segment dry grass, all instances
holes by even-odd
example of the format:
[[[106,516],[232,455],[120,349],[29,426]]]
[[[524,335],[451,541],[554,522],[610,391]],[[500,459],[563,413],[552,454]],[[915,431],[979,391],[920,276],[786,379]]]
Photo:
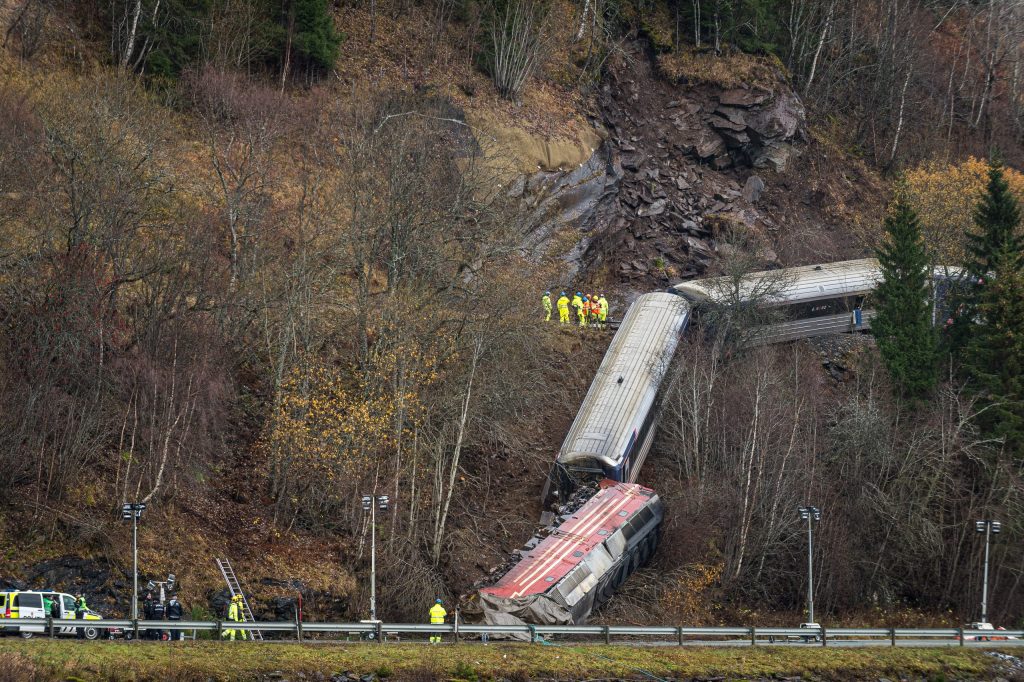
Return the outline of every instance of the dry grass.
[[[694,85],[699,84],[708,84],[724,88],[747,87],[753,86],[771,89],[778,81],[780,72],[778,64],[770,58],[738,53],[725,54],[718,56],[711,52],[698,51],[687,47],[675,52],[659,55],[657,59],[658,69],[668,78],[678,83]]]
[[[752,678],[779,675],[834,679],[880,677],[976,679],[993,676],[992,660],[981,651],[956,649],[841,649],[767,647],[755,649],[653,648],[605,646],[471,645],[428,647],[416,644],[354,644],[322,645],[215,643],[190,642],[181,644],[54,641],[20,641],[9,639],[0,642],[0,669],[30,670],[31,677],[8,679],[155,680],[249,680],[278,670],[282,675],[351,672],[395,679],[514,679],[535,678],[580,679],[600,677],[639,679],[645,671],[661,677],[685,678],[706,677]]]
[[[497,93],[490,79],[475,66],[471,22],[448,22],[439,29],[437,19],[429,8],[415,5],[397,18],[387,12],[378,12],[375,40],[369,41],[371,18],[365,6],[347,6],[339,11],[339,25],[347,35],[334,73],[339,96],[347,97],[363,88],[386,90],[412,90],[446,97],[468,112],[484,112],[502,125],[519,127],[535,135],[572,138],[587,124],[583,114],[592,107],[565,72],[565,63],[571,57],[565,48],[556,49],[540,74],[530,81],[519,104],[502,99]],[[553,2],[551,19],[556,47],[567,44],[573,11],[570,2]]]

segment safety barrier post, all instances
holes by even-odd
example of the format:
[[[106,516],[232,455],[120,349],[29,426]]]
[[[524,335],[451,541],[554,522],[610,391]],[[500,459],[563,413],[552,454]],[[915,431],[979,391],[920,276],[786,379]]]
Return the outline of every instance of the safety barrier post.
[[[606,625],[603,629],[604,629],[605,644],[609,646],[611,642],[610,631],[610,627]]]
[[[897,646],[896,635],[896,630],[894,627],[890,629],[891,644],[892,648]]]
[[[383,644],[382,622],[378,620],[375,625],[378,644]]]
[[[55,631],[52,616],[47,616],[47,630],[48,628],[50,638],[55,638]]]
[[[139,639],[139,634],[138,619],[136,618],[132,620],[133,636],[133,640],[137,642]]]
[[[964,646],[964,634],[963,629],[961,626],[959,629],[958,627],[958,632],[959,646]]]
[[[303,640],[303,630],[302,621],[296,617],[295,625],[296,627],[296,635],[297,641],[302,642]]]
[[[223,624],[221,620],[216,620],[217,630],[217,637],[218,641],[223,641]]]
[[[537,635],[535,626],[529,624],[530,635],[531,639],[530,640],[531,644],[536,643],[537,639]]]
[[[684,640],[683,637],[683,628],[684,627],[681,626],[677,627],[678,639],[678,644],[681,648],[683,645]]]
[[[751,646],[756,646],[756,633],[755,626],[754,628],[753,626],[749,628],[750,634],[750,640]]]
[[[821,625],[821,630],[822,646],[825,647],[827,646],[827,635],[825,626]]]
[[[457,608],[456,611],[454,621],[454,634],[455,642],[457,645],[460,641],[459,626],[459,612]]]

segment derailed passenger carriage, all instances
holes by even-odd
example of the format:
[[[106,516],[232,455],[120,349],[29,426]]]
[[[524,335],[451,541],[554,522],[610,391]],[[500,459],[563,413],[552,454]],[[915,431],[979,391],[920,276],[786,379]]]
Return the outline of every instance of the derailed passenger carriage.
[[[563,520],[551,534],[523,554],[521,560],[494,585],[478,592],[479,606],[484,622],[492,624],[523,622],[542,624],[582,624],[594,608],[608,600],[625,580],[651,557],[657,547],[659,526],[663,515],[661,502],[654,491],[639,485],[606,480],[601,483],[599,491],[582,506]]]
[[[683,282],[671,288],[699,308],[703,305],[731,305],[751,301],[780,310],[782,319],[758,329],[751,339],[753,343],[777,343],[833,333],[867,330],[874,313],[867,298],[882,278],[878,260],[870,258],[824,264],[750,273],[737,282],[728,276]]]
[[[659,414],[657,400],[659,390],[689,317],[690,306],[683,298],[670,293],[654,293],[639,296],[630,307],[608,349],[576,417],[558,454],[545,494],[555,492],[563,499],[581,483],[607,478],[614,481],[635,482],[652,442]]]

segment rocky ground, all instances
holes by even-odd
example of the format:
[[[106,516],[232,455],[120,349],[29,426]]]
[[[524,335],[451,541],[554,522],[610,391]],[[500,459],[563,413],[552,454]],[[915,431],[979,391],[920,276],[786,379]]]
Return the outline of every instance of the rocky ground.
[[[863,242],[853,228],[858,216],[879,214],[886,195],[877,179],[861,165],[830,149],[809,130],[805,108],[779,72],[771,82],[728,88],[709,84],[691,85],[675,83],[660,73],[644,41],[635,41],[611,62],[599,96],[599,113],[591,123],[602,132],[605,141],[589,160],[572,170],[540,172],[522,178],[512,187],[513,196],[521,196],[536,227],[526,244],[537,251],[549,246],[560,228],[571,226],[579,231],[579,240],[566,256],[577,270],[640,293],[702,274],[738,241],[755,248],[764,267],[801,264],[863,255]]]

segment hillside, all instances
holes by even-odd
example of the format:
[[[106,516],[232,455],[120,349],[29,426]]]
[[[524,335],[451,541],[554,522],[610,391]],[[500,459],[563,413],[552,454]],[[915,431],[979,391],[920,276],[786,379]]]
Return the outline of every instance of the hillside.
[[[207,3],[147,3],[135,29],[131,5],[31,0],[0,6],[0,336],[0,464],[9,494],[0,497],[0,586],[83,589],[106,614],[124,614],[130,590],[130,536],[118,513],[124,500],[147,500],[139,537],[144,579],[177,574],[182,600],[199,613],[221,610],[224,595],[213,557],[230,558],[253,596],[258,617],[290,619],[300,593],[307,617],[356,619],[366,614],[369,528],[359,497],[387,493],[392,507],[379,523],[380,611],[388,620],[421,619],[433,594],[451,600],[494,569],[535,530],[543,480],[612,335],[556,326],[539,319],[542,291],[602,290],[619,318],[635,295],[705,274],[826,262],[872,255],[893,196],[906,188],[920,211],[928,240],[958,258],[987,170],[970,156],[1000,145],[1007,163],[1018,162],[1019,93],[1009,54],[1021,36],[1007,28],[997,48],[978,40],[982,9],[952,7],[928,36],[900,30],[935,18],[931,4],[866,2],[851,8],[801,3],[800,24],[786,24],[783,3],[763,1],[711,19],[677,3],[357,2],[229,0]],[[656,451],[641,477],[667,500],[666,540],[656,558],[597,617],[600,622],[658,621],[787,623],[801,617],[804,544],[794,509],[811,497],[830,512],[818,546],[824,611],[841,623],[954,623],[973,614],[978,555],[967,521],[980,514],[1012,514],[1021,500],[1013,450],[995,450],[973,424],[975,403],[950,379],[922,404],[900,399],[870,337],[831,339],[741,353],[694,335],[680,354]],[[518,7],[533,69],[500,76],[498,18]],[[1019,550],[1008,542],[995,550],[993,580],[1000,618],[1017,618]],[[984,91],[967,75],[937,103],[932,97],[948,70],[989,77]],[[890,33],[869,19],[891,10]]]

